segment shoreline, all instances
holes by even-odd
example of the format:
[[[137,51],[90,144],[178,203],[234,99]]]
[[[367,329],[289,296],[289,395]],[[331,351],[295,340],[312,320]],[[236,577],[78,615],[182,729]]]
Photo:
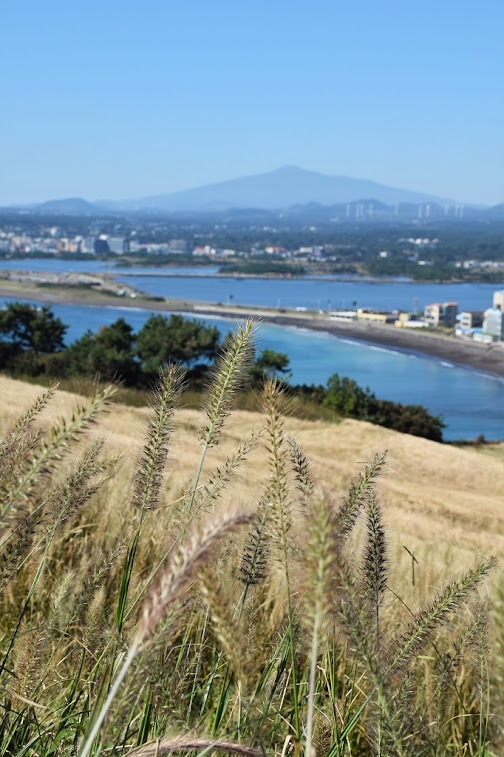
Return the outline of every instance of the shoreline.
[[[44,289],[33,286],[0,286],[0,297],[25,299],[56,305],[68,304],[86,307],[130,308],[141,309],[150,312],[182,312],[199,316],[217,316],[241,319],[248,317],[279,325],[322,331],[336,336],[421,354],[498,376],[504,378],[504,344],[484,345],[458,338],[416,331],[368,322],[339,322],[315,313],[278,312],[269,308],[220,305],[202,302],[171,299],[162,301],[140,297],[126,298],[89,291],[85,295],[80,291],[73,292],[67,288]]]
[[[150,276],[176,278],[205,278],[247,280],[261,280],[318,281],[348,283],[362,283],[375,284],[398,283],[412,285],[431,285],[435,284],[452,285],[469,283],[474,284],[489,284],[493,286],[504,286],[504,281],[489,281],[483,278],[479,279],[450,278],[446,279],[433,278],[429,279],[415,279],[411,277],[391,276],[376,276],[364,274],[343,274],[310,273],[300,274],[287,272],[283,273],[247,273],[241,272],[193,273],[189,272],[181,273],[170,271],[170,266],[163,266],[168,270],[161,272],[157,269],[154,273],[135,270],[139,268],[148,268],[148,265],[139,264],[130,266],[115,266],[113,270],[107,271],[107,275],[114,278],[122,276],[129,275],[141,278]]]
[[[176,278],[205,278],[247,280],[267,280],[324,281],[328,282],[381,284],[394,283],[417,285],[433,285],[486,284],[499,287],[504,286],[504,274],[496,281],[483,277],[469,278],[453,278],[441,279],[437,278],[421,279],[405,276],[359,274],[316,272],[306,272],[302,274],[291,272],[279,273],[275,272],[257,273],[250,273],[239,271],[219,271],[212,273],[203,272],[191,273],[190,268],[200,271],[207,266],[193,265],[186,263],[150,263],[140,262],[122,266],[116,258],[99,260],[104,263],[110,263],[110,269],[81,275],[94,275],[115,279],[119,277],[129,275],[141,278],[150,276]],[[2,269],[2,261],[0,257],[0,273],[15,273],[15,269]],[[86,258],[79,258],[77,262],[93,262]],[[184,273],[177,272],[172,269],[187,268]],[[17,273],[31,273],[25,269],[19,269]],[[219,263],[213,262],[207,267],[216,267]],[[152,267],[153,271],[138,271],[142,268],[147,269]],[[74,258],[67,258],[68,262],[74,262]],[[45,259],[38,257],[33,260]],[[54,261],[57,257],[50,257]],[[8,258],[9,261],[17,258]],[[166,269],[161,272],[159,268]],[[20,262],[25,258],[19,258]]]
[[[354,323],[337,322],[328,318],[307,316],[303,318],[296,315],[276,314],[250,309],[240,311],[236,309],[202,306],[192,307],[190,311],[203,315],[215,315],[220,314],[233,317],[257,316],[260,320],[270,323],[328,333],[335,336],[387,347],[442,360],[504,378],[504,346],[483,345],[430,333],[423,333],[390,326],[384,326],[374,323]]]

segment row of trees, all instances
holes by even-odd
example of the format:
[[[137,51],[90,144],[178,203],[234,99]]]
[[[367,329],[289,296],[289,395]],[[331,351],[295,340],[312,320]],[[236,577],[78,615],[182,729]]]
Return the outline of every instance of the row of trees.
[[[387,400],[379,399],[368,388],[364,389],[353,380],[346,377],[341,377],[336,373],[329,378],[323,400],[324,406],[331,408],[340,415],[368,421],[406,433],[424,437],[436,441],[442,441],[442,431],[445,425],[439,416],[433,416],[422,405],[405,405]]]
[[[68,327],[54,314],[49,306],[38,308],[30,304],[14,303],[0,311],[0,367],[13,373],[22,373],[34,376],[44,374],[56,377],[93,377],[97,375],[104,381],[121,380],[126,386],[146,386],[158,375],[160,366],[170,361],[179,363],[187,369],[189,378],[195,380],[203,375],[214,361],[220,349],[221,335],[219,329],[197,320],[186,319],[179,315],[152,315],[137,334],[123,317],[94,333],[90,330],[66,347],[64,339]],[[266,373],[286,378],[290,375],[288,356],[266,349],[256,356],[249,369],[250,384],[257,384]]]
[[[12,373],[36,376],[43,374],[59,378],[70,377],[98,377],[104,381],[120,380],[128,387],[146,387],[157,376],[160,366],[171,361],[184,365],[188,372],[188,378],[195,386],[199,385],[218,354],[222,341],[218,328],[177,315],[152,315],[137,334],[122,317],[94,334],[90,330],[65,348],[64,338],[67,328],[48,306],[40,308],[27,304],[15,303],[0,311],[0,367]],[[364,389],[351,379],[334,374],[329,379],[326,386],[286,386],[289,394],[308,399],[333,411],[335,415],[365,420],[393,429],[442,442],[443,421],[419,405],[407,405],[379,399],[368,388]],[[285,382],[292,376],[287,354],[265,349],[250,364],[245,382],[251,387],[260,386],[265,376],[275,376]]]

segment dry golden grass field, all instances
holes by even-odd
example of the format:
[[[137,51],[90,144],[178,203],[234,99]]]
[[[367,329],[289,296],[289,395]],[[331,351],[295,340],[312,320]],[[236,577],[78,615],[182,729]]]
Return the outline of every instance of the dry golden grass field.
[[[504,444],[454,447],[357,421],[311,421],[278,414],[284,399],[276,382],[265,382],[264,415],[243,410],[226,412],[234,391],[231,368],[239,375],[241,363],[234,356],[245,342],[243,330],[234,338],[209,391],[208,413],[183,407],[183,394],[171,429],[171,407],[179,386],[173,366],[162,376],[155,411],[57,391],[35,420],[48,439],[41,441],[29,422],[13,424],[44,390],[40,387],[0,376],[0,437],[14,427],[3,446],[4,470],[2,496],[4,517],[0,639],[6,716],[0,726],[0,754],[22,754],[35,742],[33,753],[54,755],[54,742],[61,740],[61,753],[89,757],[98,741],[103,753],[144,756],[152,752],[130,750],[151,739],[167,739],[165,753],[186,738],[185,753],[237,736],[255,757],[266,754],[314,757],[425,756],[496,757],[502,753],[504,712]],[[225,519],[249,530],[232,535]],[[487,637],[488,608],[484,598],[489,596],[493,623]],[[231,744],[227,752],[244,754],[242,744]],[[105,460],[98,450],[97,438],[105,439]],[[169,457],[162,471],[167,440]],[[385,466],[379,453],[388,450]]]
[[[423,574],[428,583],[440,572],[456,572],[474,563],[477,558],[493,554],[502,559],[504,555],[504,444],[489,445],[478,448],[461,448],[440,444],[366,423],[347,419],[338,424],[289,418],[287,422],[288,430],[309,458],[316,482],[338,503],[350,481],[375,452],[388,450],[387,465],[378,485],[382,502],[386,509],[392,557],[396,560],[396,571],[409,573],[410,558],[404,547],[415,553],[419,562],[416,569],[418,578]],[[115,404],[103,415],[91,433],[105,435],[108,452],[122,455],[115,478],[108,486],[107,506],[102,513],[104,524],[111,524],[114,507],[128,507],[130,481],[129,474],[134,468],[142,442],[148,411]],[[197,438],[204,419],[203,413],[183,408],[183,399],[177,415],[177,427],[168,459],[166,486],[173,491],[197,468],[201,448]],[[0,433],[4,432],[14,420],[43,389],[0,376]],[[252,453],[237,480],[227,493],[228,502],[245,507],[253,505],[260,481],[266,477],[265,452],[259,448]],[[212,454],[215,462],[223,459],[251,429],[262,427],[261,415],[243,411],[235,411],[228,420],[221,442]],[[48,423],[70,414],[83,399],[59,390],[56,398],[41,418]],[[502,562],[495,574],[502,572]]]

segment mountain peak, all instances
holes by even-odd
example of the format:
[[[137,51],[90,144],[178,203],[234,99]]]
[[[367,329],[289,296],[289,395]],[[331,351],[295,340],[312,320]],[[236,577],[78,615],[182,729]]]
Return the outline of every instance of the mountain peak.
[[[285,164],[271,173],[296,173],[300,174],[309,173],[313,173],[310,171],[302,168],[296,165],[292,164]]]
[[[97,207],[82,198],[65,198],[63,199],[57,199],[48,201],[37,206],[36,209],[38,213],[45,212],[66,215],[85,215],[96,214],[97,210]]]
[[[266,173],[252,175],[164,195],[144,198],[121,203],[123,207],[140,210],[145,209],[171,211],[206,211],[212,208],[228,209],[255,208],[269,210],[281,210],[292,206],[314,202],[323,205],[334,205],[340,203],[357,202],[368,196],[388,205],[405,202],[414,203],[426,203],[431,202],[446,203],[444,199],[423,193],[389,187],[372,181],[341,176],[334,176],[304,169],[294,165],[284,165],[277,169]]]
[[[277,175],[285,176],[289,178],[293,176],[300,177],[298,178],[311,176],[328,177],[329,175],[321,172],[303,168],[299,166],[291,164],[286,164],[266,174],[261,174],[264,176],[273,175]]]

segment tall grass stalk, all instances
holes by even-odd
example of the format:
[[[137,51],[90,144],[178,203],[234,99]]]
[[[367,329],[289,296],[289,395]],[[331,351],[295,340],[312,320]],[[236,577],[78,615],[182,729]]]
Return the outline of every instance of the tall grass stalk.
[[[155,579],[178,542],[182,540],[186,529],[193,521],[197,513],[193,512],[196,496],[200,484],[200,480],[208,450],[217,443],[226,418],[230,413],[235,395],[244,379],[245,372],[252,355],[255,324],[251,321],[247,321],[244,326],[239,326],[235,334],[230,337],[225,348],[220,356],[215,368],[205,407],[207,419],[207,425],[203,427],[200,437],[202,451],[197,471],[192,485],[191,492],[187,506],[187,521],[181,528],[178,538],[170,544],[134,601],[131,610],[137,606],[147,590]],[[249,447],[253,446],[256,439],[252,439]]]
[[[188,512],[191,514],[198,485],[208,450],[217,443],[226,418],[229,416],[236,393],[244,381],[246,370],[252,358],[255,327],[254,321],[248,320],[244,326],[238,326],[236,332],[228,338],[227,343],[215,366],[213,379],[209,388],[205,405],[207,421],[201,432],[200,438],[202,446],[202,452],[194,483],[193,490],[188,506]]]
[[[290,650],[294,721],[294,730],[298,745],[301,739],[301,725],[299,707],[298,677],[296,664],[294,630],[294,614],[293,610],[289,564],[289,538],[292,526],[292,516],[287,483],[287,466],[286,443],[280,406],[283,398],[280,385],[274,380],[268,380],[265,385],[263,395],[271,474],[267,497],[270,502],[272,516],[272,524],[278,547],[286,584],[286,597],[288,617],[288,630]]]
[[[64,419],[58,424],[54,424],[50,430],[48,442],[42,436],[38,445],[31,455],[26,460],[17,458],[19,474],[14,487],[4,494],[0,512],[0,518],[4,518],[7,513],[18,500],[28,500],[38,481],[43,477],[48,475],[67,450],[72,442],[76,442],[79,436],[90,424],[94,422],[98,414],[103,411],[110,402],[116,391],[114,387],[109,386],[92,398],[88,404],[79,408],[72,416],[68,424]],[[46,393],[41,402],[36,403],[27,416],[31,420],[45,405],[51,394]],[[22,433],[15,429],[14,433]]]
[[[204,560],[208,558],[218,541],[232,530],[251,521],[252,514],[239,514],[210,524],[201,534],[194,534],[190,540],[188,548],[182,548],[161,577],[157,589],[152,592],[145,604],[139,626],[130,643],[125,657],[116,674],[106,700],[86,738],[79,753],[79,757],[87,757],[104,720],[135,658],[148,639],[154,632],[168,609],[191,583],[195,572]]]
[[[320,640],[324,624],[327,620],[328,600],[331,589],[331,573],[334,569],[333,513],[324,497],[320,493],[314,500],[310,517],[308,549],[308,575],[309,579],[308,592],[307,613],[311,620],[311,642],[308,693],[308,703],[305,733],[305,751],[306,757],[312,757],[313,751],[313,724],[316,690],[317,668]]]
[[[168,445],[173,428],[173,418],[177,401],[182,389],[182,374],[177,366],[169,365],[161,372],[157,386],[154,392],[152,405],[153,417],[149,424],[147,435],[139,464],[135,481],[132,502],[139,512],[138,525],[126,555],[122,576],[117,612],[117,628],[121,631],[125,618],[126,606],[141,530],[146,512],[154,510],[157,506],[162,477],[168,453]]]

